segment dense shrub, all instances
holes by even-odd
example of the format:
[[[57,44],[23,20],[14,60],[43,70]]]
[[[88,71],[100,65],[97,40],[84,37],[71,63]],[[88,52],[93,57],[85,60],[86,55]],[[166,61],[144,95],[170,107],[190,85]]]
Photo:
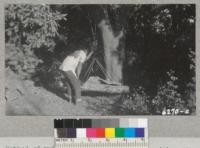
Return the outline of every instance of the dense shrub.
[[[58,33],[57,31],[59,26],[58,21],[65,19],[65,15],[57,11],[52,11],[49,5],[37,5],[19,4],[21,5],[10,4],[5,7],[5,25],[6,47],[6,66],[9,66],[13,70],[18,73],[23,77],[29,77],[31,73],[35,73],[35,67],[42,61],[38,59],[35,55],[35,50],[47,50],[45,49],[51,50],[54,45],[54,38]]]
[[[194,113],[196,109],[196,93],[195,95],[196,90],[195,87],[196,89],[195,83],[196,85],[195,70],[195,52],[190,49],[190,52],[188,56],[189,56],[190,60],[190,70],[193,72],[192,75],[191,79],[187,85],[187,90],[185,91],[186,95],[185,101],[186,99],[188,106],[188,107],[192,113]]]
[[[162,84],[159,85],[158,88],[157,94],[153,100],[152,101],[153,107],[154,105],[155,111],[156,113],[160,113],[165,109],[181,109],[184,107],[185,101],[181,98],[181,94],[178,91],[178,85],[176,83],[178,79],[175,75],[175,72],[173,70],[169,70],[171,71],[167,72],[168,80],[166,83]]]
[[[134,88],[131,92],[130,94],[124,95],[121,97],[122,101],[121,110],[126,113],[131,114],[148,114],[152,113],[153,114],[174,114],[183,114],[187,113],[185,111],[189,109],[190,110],[189,114],[194,112],[195,110],[195,99],[195,95],[194,87],[190,85],[190,91],[187,91],[187,96],[189,97],[185,99],[183,93],[182,95],[179,91],[179,86],[177,85],[178,79],[179,78],[175,76],[175,72],[171,69],[167,74],[168,80],[165,82],[158,85],[158,89],[157,94],[153,97],[148,96],[143,87]]]
[[[148,101],[149,97],[145,92],[144,88],[140,87],[136,88],[134,88],[131,92],[131,93],[124,95],[123,94],[121,98],[122,100],[121,110],[125,113],[128,114],[148,114],[149,112],[148,106],[149,102]]]
[[[17,46],[14,45],[16,44],[6,44],[6,66],[10,67],[12,70],[18,74],[23,78],[29,78],[31,74],[35,72],[35,68],[38,64],[42,62],[34,53],[34,51],[30,49],[30,47],[25,45],[21,46],[21,48]]]

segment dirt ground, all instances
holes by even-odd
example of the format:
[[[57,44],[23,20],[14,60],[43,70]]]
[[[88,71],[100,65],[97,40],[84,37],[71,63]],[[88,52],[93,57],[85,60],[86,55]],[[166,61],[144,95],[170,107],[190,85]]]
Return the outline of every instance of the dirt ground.
[[[30,80],[23,81],[17,77],[14,73],[8,71],[7,75],[6,86],[6,114],[9,115],[57,115],[61,116],[66,115],[80,115],[78,116],[85,115],[89,116],[92,115],[115,115],[120,114],[119,107],[120,103],[119,96],[82,96],[82,101],[77,103],[76,105],[72,104],[41,86],[35,86],[34,82]]]

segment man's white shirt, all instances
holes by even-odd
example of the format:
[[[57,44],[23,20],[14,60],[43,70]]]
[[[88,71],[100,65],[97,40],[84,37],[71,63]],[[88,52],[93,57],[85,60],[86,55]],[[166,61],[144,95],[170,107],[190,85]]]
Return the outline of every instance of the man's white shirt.
[[[86,54],[83,50],[79,50],[78,53],[78,55],[76,57],[72,55],[67,56],[64,60],[60,67],[61,70],[66,71],[72,71],[77,78],[76,72],[75,72],[77,67],[79,63],[80,61],[80,63],[84,63],[86,59]]]

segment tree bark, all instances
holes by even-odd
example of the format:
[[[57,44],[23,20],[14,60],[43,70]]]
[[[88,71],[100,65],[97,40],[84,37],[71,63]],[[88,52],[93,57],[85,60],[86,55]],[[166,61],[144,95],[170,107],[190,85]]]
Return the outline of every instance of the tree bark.
[[[115,34],[112,29],[110,22],[107,17],[98,24],[98,26],[101,32],[102,36],[103,45],[104,51],[104,57],[107,74],[108,74],[107,79],[110,79],[116,82],[120,82],[121,83],[123,79],[122,68],[123,70],[123,61],[121,55],[122,55],[118,49],[120,41],[120,39],[124,36],[123,31],[120,31],[118,35],[117,36],[113,35]]]

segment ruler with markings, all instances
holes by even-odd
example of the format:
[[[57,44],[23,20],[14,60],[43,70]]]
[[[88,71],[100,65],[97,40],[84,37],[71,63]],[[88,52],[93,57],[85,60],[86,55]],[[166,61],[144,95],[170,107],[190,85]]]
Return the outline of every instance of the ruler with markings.
[[[60,119],[54,120],[54,127],[55,147],[58,148],[148,148],[148,134],[147,119],[124,118],[118,119],[78,119],[80,120],[74,119]]]

